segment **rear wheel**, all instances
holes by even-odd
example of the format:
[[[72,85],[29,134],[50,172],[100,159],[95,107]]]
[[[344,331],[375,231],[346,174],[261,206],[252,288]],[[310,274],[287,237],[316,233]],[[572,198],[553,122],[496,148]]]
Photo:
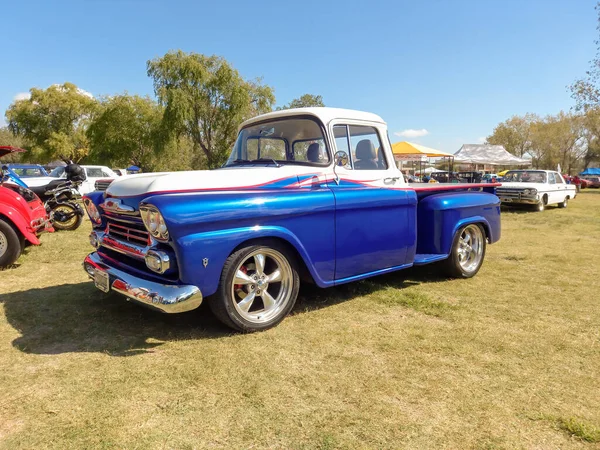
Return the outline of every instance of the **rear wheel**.
[[[224,264],[219,287],[217,293],[209,298],[209,305],[216,317],[226,325],[240,331],[249,332],[265,330],[274,326],[283,320],[292,309],[297,299],[300,283],[296,262],[293,254],[283,245],[276,241],[266,241],[260,244],[247,246],[231,254]]]
[[[53,218],[53,226],[58,230],[68,231],[69,230],[75,230],[81,225],[83,218],[78,212],[76,208],[69,204],[59,204],[52,210]]]
[[[558,207],[561,208],[566,208],[568,205],[568,197],[565,197],[564,201],[560,203],[558,203]]]
[[[0,268],[4,268],[14,263],[22,253],[23,241],[22,237],[16,232],[10,224],[0,219]]]
[[[476,224],[471,224],[463,227],[456,233],[450,255],[444,262],[446,271],[451,277],[462,278],[469,278],[474,276],[479,270],[483,262],[485,255],[487,242],[484,231],[480,225]]]

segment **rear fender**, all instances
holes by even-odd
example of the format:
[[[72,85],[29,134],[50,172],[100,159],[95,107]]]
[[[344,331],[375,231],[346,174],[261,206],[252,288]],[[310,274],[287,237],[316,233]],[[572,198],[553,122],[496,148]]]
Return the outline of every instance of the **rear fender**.
[[[417,253],[430,254],[449,254],[451,249],[454,237],[460,228],[468,224],[479,223],[484,227],[489,242],[494,243],[500,239],[500,201],[496,195],[483,192],[464,192],[460,193],[441,194],[429,196],[421,201],[418,206],[418,236]]]
[[[275,226],[257,226],[199,233],[181,237],[174,247],[180,269],[180,278],[183,283],[197,285],[201,290],[204,296],[209,296],[216,292],[225,261],[234,250],[246,242],[262,238],[276,238],[285,241],[295,249],[302,259],[316,283],[319,287],[327,287],[333,285],[333,281],[326,281],[320,277],[308,252],[297,236],[286,228]]]
[[[31,224],[27,222],[21,213],[14,208],[4,204],[0,204],[0,218],[12,225],[20,232],[27,241],[33,245],[40,245],[40,242],[34,231],[31,227]]]

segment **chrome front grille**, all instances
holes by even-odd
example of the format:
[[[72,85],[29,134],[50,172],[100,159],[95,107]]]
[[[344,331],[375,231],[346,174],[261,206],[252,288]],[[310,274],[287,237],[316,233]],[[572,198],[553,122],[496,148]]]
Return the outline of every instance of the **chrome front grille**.
[[[144,247],[151,245],[151,239],[149,234],[142,223],[130,222],[118,222],[113,219],[108,218],[108,222],[106,230],[106,234],[115,240],[129,243]]]
[[[500,188],[500,187],[496,189],[496,191],[497,196],[499,196],[513,198],[520,198],[522,194],[522,190],[518,189],[514,189]]]
[[[97,180],[95,183],[95,190],[98,191],[106,191],[108,187],[112,182],[114,180]]]

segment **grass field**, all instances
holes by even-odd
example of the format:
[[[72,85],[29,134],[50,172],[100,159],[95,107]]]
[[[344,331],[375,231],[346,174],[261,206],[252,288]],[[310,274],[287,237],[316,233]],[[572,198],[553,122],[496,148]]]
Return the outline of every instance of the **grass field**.
[[[293,315],[272,331],[248,335],[232,334],[215,320],[206,308],[176,316],[161,315],[96,291],[80,267],[83,258],[91,248],[88,243],[89,221],[79,231],[43,235],[43,247],[30,248],[14,268],[0,273],[0,446],[7,448],[324,448],[598,448],[600,444],[600,191],[586,191],[564,209],[550,208],[542,213],[503,212],[502,241],[489,247],[483,269],[471,280],[444,280],[430,268],[402,272],[328,290],[304,288]]]

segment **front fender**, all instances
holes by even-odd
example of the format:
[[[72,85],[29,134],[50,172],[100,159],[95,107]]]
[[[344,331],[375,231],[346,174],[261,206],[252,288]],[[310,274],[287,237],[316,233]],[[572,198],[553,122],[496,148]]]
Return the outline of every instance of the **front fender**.
[[[29,222],[25,218],[21,212],[14,208],[8,205],[0,203],[0,218],[4,219],[15,226],[27,241],[34,245],[40,245],[40,242]]]
[[[183,283],[197,285],[205,296],[212,295],[217,290],[223,266],[226,260],[235,248],[248,241],[263,238],[277,238],[285,241],[293,247],[299,254],[317,285],[321,287],[333,286],[333,279],[326,280],[322,278],[309,251],[298,237],[292,232],[284,227],[274,226],[254,226],[248,227],[199,233],[186,236],[179,239],[174,247],[180,270],[180,278]]]

